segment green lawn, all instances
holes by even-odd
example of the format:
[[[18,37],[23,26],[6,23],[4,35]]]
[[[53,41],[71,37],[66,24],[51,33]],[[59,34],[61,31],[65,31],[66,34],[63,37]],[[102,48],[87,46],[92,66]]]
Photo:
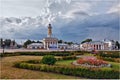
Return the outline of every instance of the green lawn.
[[[21,69],[13,67],[15,61],[16,62],[24,61],[33,60],[38,60],[42,58],[41,56],[11,56],[9,57],[5,57],[1,59],[0,66],[1,71],[0,72],[0,79],[80,79],[80,77],[70,76],[59,74],[47,72],[38,71],[23,69]]]
[[[71,65],[72,62],[76,60],[63,60],[61,61],[57,61],[56,65],[57,64],[64,65]]]
[[[109,63],[113,66],[111,67],[105,67],[100,69],[105,70],[109,70],[113,69],[116,70],[120,70],[120,65],[119,67],[120,63],[112,62],[107,62]]]
[[[119,70],[120,68],[120,63],[113,62],[109,62],[111,65],[112,63],[112,69]]]

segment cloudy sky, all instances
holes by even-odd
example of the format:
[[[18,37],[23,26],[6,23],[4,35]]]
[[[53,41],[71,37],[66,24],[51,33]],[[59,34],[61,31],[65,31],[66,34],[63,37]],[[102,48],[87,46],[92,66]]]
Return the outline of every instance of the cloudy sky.
[[[119,0],[0,0],[0,38],[7,38],[19,40],[29,39],[36,40],[40,40],[47,36],[47,26],[50,22],[52,24],[53,30],[53,36],[63,40],[68,41],[80,42],[85,39],[87,38],[91,38],[94,40],[99,40],[108,39],[119,40],[119,28],[120,4]]]

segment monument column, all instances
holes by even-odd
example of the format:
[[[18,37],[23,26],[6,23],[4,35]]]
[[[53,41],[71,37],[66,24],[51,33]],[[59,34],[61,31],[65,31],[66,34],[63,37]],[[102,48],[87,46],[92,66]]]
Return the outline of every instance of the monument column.
[[[51,24],[49,24],[48,29],[48,37],[51,37],[52,35],[52,29]]]

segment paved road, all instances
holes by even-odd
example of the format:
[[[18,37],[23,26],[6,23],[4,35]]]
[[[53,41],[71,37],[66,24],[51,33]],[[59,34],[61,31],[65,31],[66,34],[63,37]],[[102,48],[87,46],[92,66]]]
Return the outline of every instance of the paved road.
[[[63,50],[46,50],[34,49],[4,49],[4,52],[9,52],[7,53],[12,52],[44,52],[57,51],[65,51]],[[0,53],[3,53],[3,49],[0,49]],[[69,51],[74,51],[72,50],[66,50]]]
[[[65,51],[63,50],[46,50],[34,49],[5,49],[4,52],[9,52],[7,53],[12,52],[44,52],[57,51]],[[0,49],[0,53],[3,53],[3,49]],[[76,51],[74,50],[65,50],[68,51]],[[111,50],[114,51],[119,51],[117,50]],[[78,50],[77,49],[77,51],[78,51]]]

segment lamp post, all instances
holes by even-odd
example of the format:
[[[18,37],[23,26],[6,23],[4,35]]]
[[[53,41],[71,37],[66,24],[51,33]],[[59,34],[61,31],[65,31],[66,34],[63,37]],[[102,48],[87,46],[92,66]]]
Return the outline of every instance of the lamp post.
[[[4,49],[5,45],[4,40],[2,45],[3,49],[3,55],[4,53]]]

